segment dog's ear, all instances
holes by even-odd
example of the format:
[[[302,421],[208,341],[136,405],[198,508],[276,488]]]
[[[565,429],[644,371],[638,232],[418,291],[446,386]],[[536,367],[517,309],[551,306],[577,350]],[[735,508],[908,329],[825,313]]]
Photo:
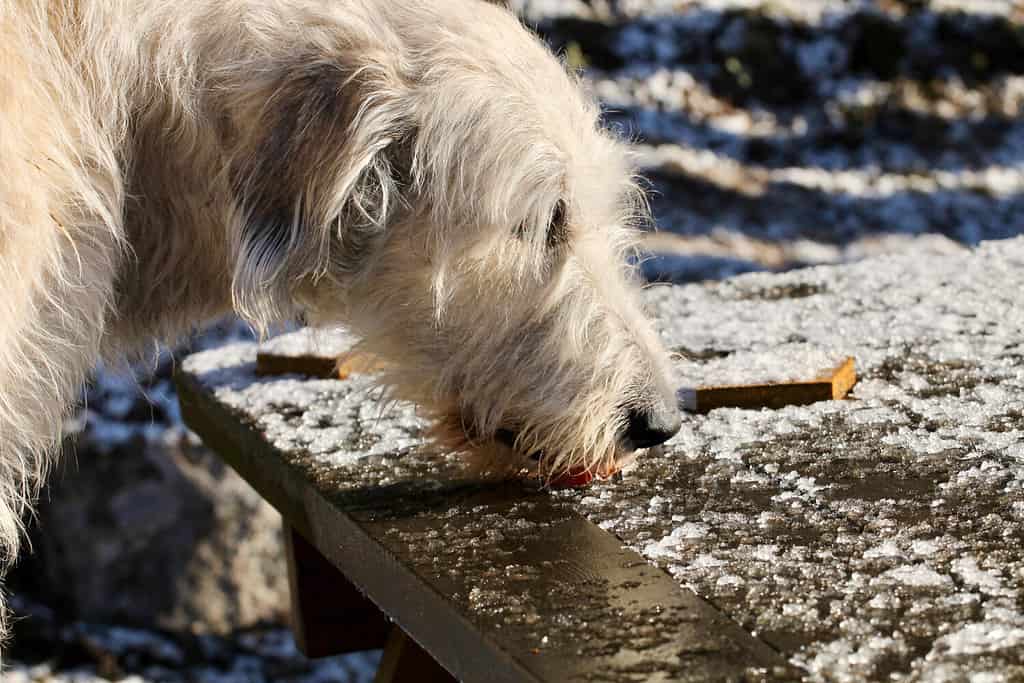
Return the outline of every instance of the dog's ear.
[[[319,58],[297,60],[286,67],[274,67],[245,86],[246,93],[236,104],[235,149],[228,167],[240,214],[232,292],[236,310],[260,328],[298,315],[295,293],[301,288],[325,279],[339,281],[358,270],[384,231],[385,226],[400,201],[402,178],[407,175],[408,113],[400,79],[382,69],[339,64]]]

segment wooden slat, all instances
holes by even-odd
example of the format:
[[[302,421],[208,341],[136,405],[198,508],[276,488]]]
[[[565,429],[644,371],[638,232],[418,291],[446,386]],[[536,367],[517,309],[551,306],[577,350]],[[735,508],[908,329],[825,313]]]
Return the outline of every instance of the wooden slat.
[[[456,679],[449,673],[400,629],[393,628],[385,646],[382,658],[374,683],[455,683]]]
[[[256,373],[260,375],[278,375],[295,373],[314,377],[329,378],[334,377],[338,367],[338,359],[333,357],[280,355],[271,353],[260,353],[257,357]]]
[[[750,409],[767,408],[775,409],[790,405],[804,405],[827,400],[838,400],[844,398],[856,382],[855,360],[849,356],[837,367],[819,377],[807,380],[758,384],[718,386],[703,386],[687,392],[683,399],[683,408],[694,412],[705,413],[716,408],[731,407]]]
[[[315,658],[385,647],[392,625],[384,614],[368,599],[311,544],[285,521],[284,534],[291,600],[290,623],[299,649],[308,657]]]
[[[355,339],[342,329],[319,329],[304,328],[299,330],[283,334],[261,343],[257,356],[256,371],[258,375],[274,375],[294,373],[317,377],[333,377],[336,371],[339,357],[351,351]]]
[[[376,358],[368,354],[357,352],[346,352],[337,357],[330,357],[311,354],[305,355],[281,355],[269,352],[260,352],[257,356],[256,373],[262,376],[289,374],[303,374],[311,377],[345,379],[354,373],[371,373],[382,368],[382,363]]]

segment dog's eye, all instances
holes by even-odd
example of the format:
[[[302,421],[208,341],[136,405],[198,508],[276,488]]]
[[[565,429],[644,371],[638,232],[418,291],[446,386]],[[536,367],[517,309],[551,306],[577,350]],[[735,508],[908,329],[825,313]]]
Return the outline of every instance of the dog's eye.
[[[559,200],[554,207],[547,231],[546,242],[549,248],[556,248],[568,241],[567,212],[567,208],[564,200]]]
[[[549,249],[554,249],[566,243],[569,237],[568,230],[567,208],[564,200],[560,200],[554,205],[545,236],[546,244]],[[530,225],[527,221],[516,226],[514,233],[516,237],[521,240],[527,239],[530,229]]]

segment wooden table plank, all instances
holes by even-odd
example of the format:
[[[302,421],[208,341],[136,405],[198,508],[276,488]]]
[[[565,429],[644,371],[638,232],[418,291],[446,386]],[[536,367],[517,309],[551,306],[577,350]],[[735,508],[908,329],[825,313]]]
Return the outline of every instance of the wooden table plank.
[[[786,663],[774,651],[604,531],[549,495],[519,483],[492,485],[424,474],[371,485],[338,485],[338,471],[321,467],[314,457],[282,451],[269,443],[251,419],[215,396],[218,383],[255,382],[255,348],[232,374],[194,371],[186,360],[176,378],[185,421],[273,505],[307,540],[420,645],[457,677],[467,681],[599,680],[736,680],[750,673],[751,667],[786,672]]]
[[[706,413],[718,408],[728,407],[750,409],[778,409],[787,406],[800,406],[828,400],[840,400],[846,397],[857,381],[854,357],[846,357],[834,367],[814,374],[818,375],[784,381],[756,382],[718,385],[714,384],[683,388],[678,391],[681,410],[698,413]]]
[[[257,357],[256,372],[260,375],[274,375],[292,373],[299,373],[317,377],[336,377],[339,370],[339,359],[349,352],[355,341],[351,335],[340,329],[314,331],[306,327],[297,331],[281,335],[266,342],[261,346]]]

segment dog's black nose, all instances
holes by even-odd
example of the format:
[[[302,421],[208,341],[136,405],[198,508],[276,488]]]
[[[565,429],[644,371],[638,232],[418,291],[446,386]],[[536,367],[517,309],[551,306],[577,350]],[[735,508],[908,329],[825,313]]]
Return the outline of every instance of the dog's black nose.
[[[626,445],[635,449],[646,448],[664,443],[679,431],[682,421],[680,412],[674,404],[669,406],[629,410],[624,440]]]

